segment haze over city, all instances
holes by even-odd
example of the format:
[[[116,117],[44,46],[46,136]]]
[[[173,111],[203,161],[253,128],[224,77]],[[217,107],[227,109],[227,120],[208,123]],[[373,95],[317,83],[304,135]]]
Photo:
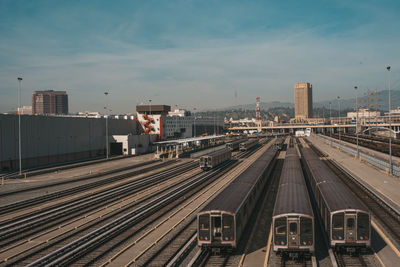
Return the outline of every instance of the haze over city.
[[[332,99],[339,95],[343,98],[354,98],[354,84],[364,91],[368,88],[386,90],[387,73],[386,66],[392,65],[392,90],[399,90],[399,26],[400,3],[396,1],[162,1],[100,1],[92,2],[70,1],[1,1],[0,6],[0,112],[15,110],[17,106],[18,77],[22,77],[22,105],[31,105],[32,92],[36,90],[66,90],[69,96],[70,112],[89,110],[102,112],[105,100],[104,92],[109,91],[108,104],[115,113],[133,113],[137,104],[147,103],[150,98],[154,104],[178,105],[183,108],[212,109],[254,102],[257,95],[264,101],[293,102],[293,85],[299,82],[309,82],[313,84],[313,101]]]

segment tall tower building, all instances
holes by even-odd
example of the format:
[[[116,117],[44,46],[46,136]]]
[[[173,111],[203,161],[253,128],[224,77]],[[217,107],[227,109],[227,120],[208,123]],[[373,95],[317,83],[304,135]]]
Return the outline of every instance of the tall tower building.
[[[68,96],[66,91],[60,91],[48,90],[46,91],[34,91],[32,98],[32,114],[37,114],[41,115],[46,114],[68,114]]]
[[[294,89],[295,113],[295,119],[298,120],[306,119],[314,117],[313,116],[313,112],[312,91],[312,85],[309,83],[296,83]]]

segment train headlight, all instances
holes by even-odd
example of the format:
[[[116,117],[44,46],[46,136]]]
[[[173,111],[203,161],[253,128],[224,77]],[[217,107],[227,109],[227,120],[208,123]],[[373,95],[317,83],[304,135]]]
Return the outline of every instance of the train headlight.
[[[225,237],[226,242],[228,239],[228,237]]]
[[[205,240],[208,240],[207,236],[206,238],[205,236]]]
[[[303,241],[303,245],[306,245],[306,243],[307,242]]]
[[[364,238],[365,237],[361,236],[360,239],[363,240]]]
[[[281,245],[285,245],[285,242],[283,241],[281,241]]]
[[[342,238],[343,237],[339,236],[339,240],[342,240]]]

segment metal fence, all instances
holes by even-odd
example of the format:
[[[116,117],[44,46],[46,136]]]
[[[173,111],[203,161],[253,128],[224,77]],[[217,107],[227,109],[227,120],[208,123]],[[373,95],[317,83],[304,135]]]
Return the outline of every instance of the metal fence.
[[[389,172],[389,170],[390,166],[388,161],[381,158],[377,158],[369,154],[365,153],[360,150],[359,149],[359,154],[361,159],[369,163],[374,166],[387,172]],[[346,146],[343,142],[339,143],[339,142],[330,138],[326,137],[322,135],[314,135],[316,136],[323,139],[332,144],[332,146],[336,147],[345,152],[351,155],[356,155],[358,151],[354,148]],[[394,175],[398,177],[400,177],[400,166],[398,165],[392,164],[393,174]]]

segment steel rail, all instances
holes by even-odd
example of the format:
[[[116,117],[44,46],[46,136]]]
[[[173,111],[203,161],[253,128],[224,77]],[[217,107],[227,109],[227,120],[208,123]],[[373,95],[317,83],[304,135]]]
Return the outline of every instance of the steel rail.
[[[0,226],[0,235],[3,239],[25,231],[30,229],[36,225],[41,225],[50,219],[53,221],[56,219],[81,210],[89,208],[92,209],[96,208],[95,204],[106,204],[106,200],[114,200],[122,197],[128,193],[132,193],[132,188],[136,191],[141,189],[146,186],[152,184],[157,181],[161,181],[170,177],[170,175],[176,174],[196,166],[198,165],[194,162],[190,163],[160,174],[157,174],[137,180],[131,182],[122,186],[120,185],[116,187],[87,196],[72,200],[61,206],[31,215],[22,218],[6,225]]]
[[[19,209],[24,208],[30,207],[44,202],[62,197],[81,192],[86,190],[95,188],[103,185],[118,181],[124,179],[133,175],[137,175],[154,169],[155,168],[159,168],[173,164],[168,162],[163,163],[152,166],[134,171],[131,171],[104,179],[91,183],[78,186],[68,189],[49,194],[42,196],[14,203],[0,207],[0,214],[5,214]],[[3,197],[9,195],[23,192],[51,187],[57,185],[61,185],[70,183],[77,182],[117,173],[118,172],[129,170],[129,169],[124,168],[124,170],[115,170],[104,173],[88,176],[82,178],[78,178],[73,181],[67,181],[54,184],[46,185],[38,187],[31,188],[28,190],[22,190],[8,193],[0,196]],[[144,166],[144,165],[133,167],[136,168]]]
[[[142,219],[159,210],[212,177],[223,168],[229,164],[224,164],[212,171],[202,174],[196,180],[189,181],[178,187],[160,196],[146,204],[113,221],[94,231],[57,250],[31,263],[27,266],[47,266],[68,264],[74,261],[78,258],[86,254],[98,246],[103,244],[140,221]]]

